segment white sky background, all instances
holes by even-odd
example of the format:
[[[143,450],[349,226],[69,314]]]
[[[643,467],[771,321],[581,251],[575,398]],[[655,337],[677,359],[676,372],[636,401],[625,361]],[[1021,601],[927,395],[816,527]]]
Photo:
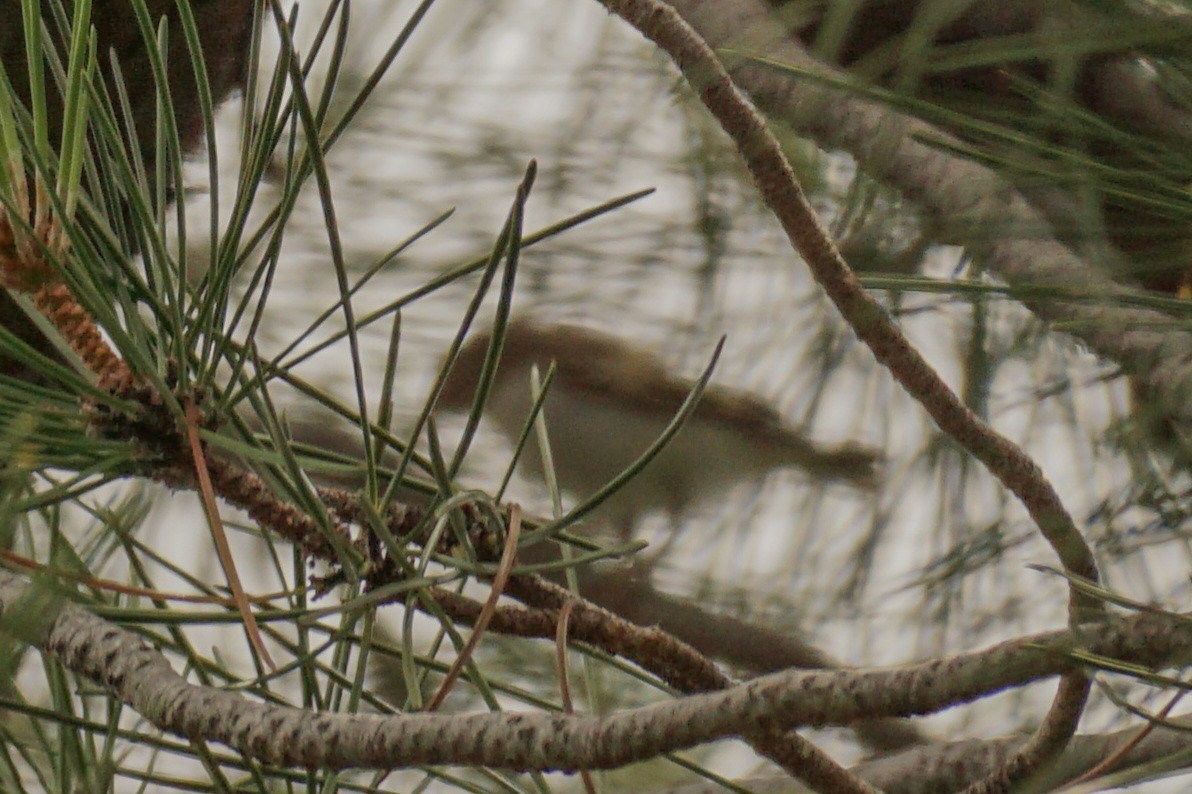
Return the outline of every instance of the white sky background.
[[[515,0],[494,4],[440,0],[362,119],[330,158],[342,236],[355,274],[446,208],[456,215],[377,278],[355,303],[358,313],[383,305],[450,267],[484,253],[495,238],[527,160],[537,158],[540,172],[524,225],[528,232],[623,193],[654,186],[657,194],[524,253],[516,309],[543,319],[583,323],[643,342],[685,374],[698,374],[721,333],[729,337],[715,380],[764,395],[794,425],[806,420],[817,439],[862,441],[882,447],[889,457],[888,482],[873,505],[843,490],[817,495],[794,475],[779,474],[694,517],[659,575],[665,585],[803,632],[850,665],[888,664],[984,646],[999,639],[1063,625],[1065,598],[1061,580],[1024,568],[1028,563],[1055,564],[1054,556],[991,477],[972,462],[963,478],[953,450],[939,464],[920,458],[932,430],[922,410],[904,396],[819,297],[806,271],[755,197],[720,135],[639,36],[595,3]],[[1105,369],[1061,339],[1000,366],[990,386],[990,415],[995,425],[1035,455],[1080,523],[1096,504],[1119,493],[1130,475],[1122,460],[1098,440],[1126,406],[1122,385],[1096,382]],[[317,192],[311,183],[289,236],[267,326],[257,341],[268,355],[337,297]],[[411,425],[476,279],[469,279],[405,310],[396,399],[399,427]],[[903,328],[954,388],[963,386],[963,355],[974,313],[968,301],[905,293]],[[1168,543],[1115,560],[1105,571],[1108,583],[1133,598],[1185,607],[1187,557]],[[942,736],[994,736],[1035,724],[1053,690],[1050,685],[939,716],[926,724]],[[995,521],[1012,544],[998,563],[925,589],[915,584],[924,567],[963,542],[977,542]],[[413,3],[356,3],[352,54],[370,67],[396,33]],[[180,562],[210,554],[206,528],[180,532],[178,521],[198,521],[194,497],[175,495],[159,514]],[[487,431],[477,445],[463,481],[494,488],[510,451],[501,436]],[[298,370],[350,403],[354,400],[347,350],[342,346]],[[1024,327],[1025,312],[995,299],[987,303],[990,349],[1004,349]],[[710,250],[695,228],[700,192],[730,225],[721,251]],[[839,336],[844,358],[816,402],[815,349],[825,334]],[[389,324],[382,322],[361,339],[375,366],[369,383],[371,400],[378,397]],[[729,776],[754,772],[753,755],[727,744],[712,763]],[[819,205],[831,209],[846,190],[851,168],[833,160]],[[541,513],[550,509],[541,489],[520,481],[511,495]],[[956,250],[934,251],[927,272],[945,278],[956,267]],[[1035,394],[1065,379],[1084,386],[1074,395],[1041,400]],[[228,106],[221,147],[234,153],[238,106]],[[207,201],[200,195],[188,206],[193,230],[204,229]],[[244,643],[239,631],[210,635],[228,653]],[[1100,730],[1117,711],[1103,708],[1085,720],[1085,730]],[[878,538],[863,574],[856,569],[871,531]],[[665,528],[657,521],[643,528],[643,537],[661,541]],[[697,147],[711,166],[694,179]],[[276,582],[252,582],[253,570],[240,567],[254,588],[276,589]],[[206,167],[196,163],[191,175],[201,184]],[[241,559],[255,553],[239,538]],[[450,444],[460,427],[443,426]]]

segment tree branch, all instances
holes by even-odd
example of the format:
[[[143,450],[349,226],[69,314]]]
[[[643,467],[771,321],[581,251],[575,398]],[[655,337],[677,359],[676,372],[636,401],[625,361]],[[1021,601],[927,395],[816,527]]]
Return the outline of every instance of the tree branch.
[[[1082,259],[1054,236],[1048,219],[1008,181],[988,168],[947,151],[962,142],[942,130],[864,98],[846,87],[852,78],[815,60],[771,18],[765,0],[667,0],[715,50],[735,50],[724,57],[734,81],[760,108],[818,142],[823,149],[847,151],[872,176],[921,209],[947,241],[970,246],[990,270],[1005,279],[1030,311],[1084,342],[1095,353],[1114,362],[1141,381],[1158,402],[1160,410],[1192,429],[1192,336],[1173,330],[1170,315],[1140,306],[1147,301],[1145,293],[1116,284],[1097,264]],[[802,76],[744,58],[740,53],[755,53],[803,72]]]
[[[568,770],[610,768],[722,738],[763,734],[804,726],[842,725],[866,717],[926,714],[1079,668],[1070,655],[1077,648],[1108,660],[1155,668],[1192,662],[1192,622],[1185,617],[1148,613],[1002,643],[983,650],[898,668],[820,672],[790,671],[766,676],[721,692],[690,696],[605,717],[497,713],[453,716],[424,714],[393,717],[321,713],[250,702],[238,693],[191,685],[174,672],[162,654],[139,637],[71,603],[32,605],[21,600],[32,593],[28,579],[0,570],[0,603],[6,613],[35,615],[40,621],[22,639],[61,659],[67,668],[100,684],[159,728],[194,740],[223,742],[254,759],[279,766],[395,768],[419,764],[470,764],[521,770]]]

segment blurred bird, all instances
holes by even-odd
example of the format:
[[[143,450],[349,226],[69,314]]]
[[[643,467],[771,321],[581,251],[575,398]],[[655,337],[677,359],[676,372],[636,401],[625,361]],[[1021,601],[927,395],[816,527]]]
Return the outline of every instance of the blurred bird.
[[[555,472],[560,488],[578,499],[589,497],[625,470],[658,438],[691,391],[693,383],[671,375],[656,357],[604,333],[576,326],[539,327],[523,319],[510,322],[484,414],[513,442],[520,437],[532,407],[530,371],[536,364],[543,377],[552,361],[557,367],[543,406]],[[839,481],[862,489],[875,487],[878,453],[859,445],[822,446],[784,424],[772,409],[750,393],[709,385],[678,434],[642,471],[600,506],[604,515],[627,538],[642,514],[663,509],[675,523],[696,502],[716,496],[737,483],[762,477],[773,469],[793,467],[817,482]],[[441,411],[466,411],[471,406],[491,338],[491,331],[474,336],[462,347],[435,408]],[[519,464],[526,475],[541,480],[545,471],[536,443],[529,442]]]

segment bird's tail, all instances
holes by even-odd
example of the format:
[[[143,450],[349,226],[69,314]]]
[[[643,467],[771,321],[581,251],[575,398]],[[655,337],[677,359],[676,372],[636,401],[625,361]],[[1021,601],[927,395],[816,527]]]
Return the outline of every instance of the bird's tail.
[[[883,457],[879,451],[871,447],[850,443],[833,446],[816,444],[794,433],[789,433],[785,439],[784,448],[784,461],[788,466],[802,470],[815,479],[823,481],[840,481],[859,488],[874,489],[879,483],[879,470]]]

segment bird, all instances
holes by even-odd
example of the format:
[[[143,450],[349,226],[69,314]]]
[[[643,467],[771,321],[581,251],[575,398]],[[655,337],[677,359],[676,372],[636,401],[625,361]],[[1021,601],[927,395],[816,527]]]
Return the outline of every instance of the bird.
[[[530,378],[531,368],[537,366],[543,378],[552,363],[556,370],[542,405],[559,489],[582,501],[616,478],[652,445],[677,413],[695,384],[670,373],[658,357],[625,341],[587,327],[572,325],[541,325],[519,317],[506,325],[501,354],[483,413],[513,443],[521,437],[533,405]],[[816,483],[841,482],[864,490],[876,487],[879,454],[871,448],[851,443],[833,446],[816,443],[783,422],[775,411],[755,395],[715,384],[709,385],[675,437],[643,470],[600,505],[602,516],[628,540],[641,517],[657,510],[667,514],[675,527],[693,505],[712,498],[743,481],[756,480],[777,469],[794,468]],[[492,337],[492,330],[473,335],[460,349],[437,398],[435,412],[463,412],[471,408]],[[529,477],[541,481],[544,475],[543,459],[532,439],[521,455],[518,467]]]

